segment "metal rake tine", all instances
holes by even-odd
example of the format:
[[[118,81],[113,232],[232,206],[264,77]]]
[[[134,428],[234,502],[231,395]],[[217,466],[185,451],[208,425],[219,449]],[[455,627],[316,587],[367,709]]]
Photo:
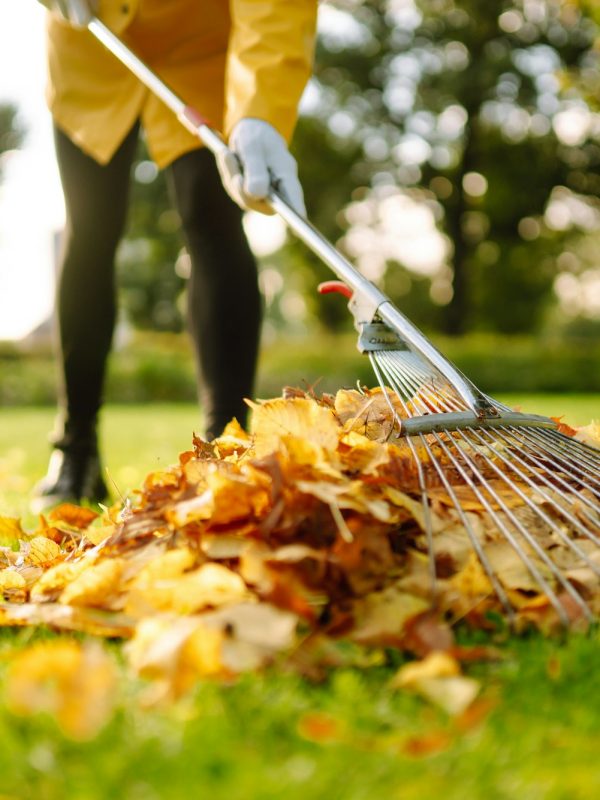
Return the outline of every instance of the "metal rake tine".
[[[514,513],[499,494],[488,483],[475,464],[471,463],[471,467],[476,474],[487,492],[502,509],[513,525],[548,567],[558,581],[580,606],[588,618],[593,618],[592,612],[587,604],[536,540]],[[574,545],[574,551],[600,578],[600,567],[589,560],[588,555],[570,541],[567,542]],[[514,539],[508,539],[524,562],[529,567],[524,554]],[[502,475],[504,482],[513,489],[517,488],[503,472]],[[457,451],[463,459],[468,460],[468,455],[463,449],[456,447]],[[467,436],[461,430],[460,435],[468,440]],[[506,530],[501,528],[501,532],[506,536]],[[559,598],[555,595],[556,601],[560,603]],[[536,506],[529,506],[537,511]],[[546,592],[546,587],[540,584]],[[466,474],[464,479],[469,480]]]
[[[576,552],[580,557],[587,561],[587,557],[561,529],[558,525],[542,508],[535,504],[532,500],[516,483],[512,482],[506,473],[501,470],[488,456],[481,454],[488,464],[496,473],[525,503],[565,544]],[[468,430],[481,441],[514,473],[520,477],[535,491],[546,500],[562,515],[576,524],[578,530],[588,536],[588,531],[580,523],[567,512],[552,498],[526,475],[521,470],[494,447],[494,443],[486,442],[479,431],[472,428]]]
[[[577,493],[572,485],[558,471],[554,476],[554,482],[563,486],[565,491],[561,494],[568,503],[574,504],[574,496],[596,513],[594,518],[586,510],[585,515],[590,522],[596,525],[600,525],[600,519],[597,514],[600,514],[600,506],[585,496]],[[555,490],[555,485],[546,475],[547,467],[539,461],[537,456],[533,453],[521,449],[522,459],[531,460],[534,466],[539,467],[534,472],[538,480],[542,481],[549,488]],[[498,433],[502,439],[512,446],[514,445],[506,434],[509,433],[517,438],[518,441],[524,441],[528,443],[526,438],[522,436],[522,430],[517,428],[507,428],[504,434],[502,429],[498,429]],[[574,476],[570,476],[584,487],[591,490],[589,486]],[[593,537],[596,544],[600,545],[600,539]],[[558,468],[559,465],[553,462]]]
[[[426,439],[424,434],[418,434],[441,481],[458,514],[475,552],[500,602],[508,615],[510,624],[514,624],[514,610],[486,555],[478,538],[441,466],[434,455],[429,444]]]
[[[407,394],[411,394],[411,402],[420,406],[421,412],[426,414],[431,412],[431,408],[435,400],[436,410],[441,412],[453,410],[466,410],[467,406],[447,384],[442,387],[427,387],[428,393],[424,394],[423,389],[425,385],[422,381],[422,376],[417,368],[409,374],[401,374],[397,364],[393,364],[390,368],[398,379],[402,379]]]
[[[586,563],[588,563],[595,573],[598,569],[594,563],[589,561],[586,554],[575,544],[565,537],[560,530],[553,526],[552,520],[546,516],[546,520],[561,537],[576,554],[580,558]],[[557,570],[556,566],[540,548],[534,548],[538,551],[542,558],[555,576],[562,584],[568,592],[579,598],[579,595],[575,593],[570,584],[566,583],[561,573]],[[404,390],[408,393],[412,387],[413,390],[421,387],[415,387],[414,379],[405,374],[401,374],[398,376],[402,381]],[[467,462],[472,470],[473,470],[480,480],[485,481],[479,470],[475,461],[471,460]],[[527,537],[527,533],[520,522],[511,513],[509,515],[514,524],[516,524],[518,530]],[[539,509],[530,502],[526,495],[523,494],[523,501],[538,514]],[[501,476],[505,483],[515,489],[517,488],[505,475]],[[494,499],[498,502],[498,497],[494,495],[492,488],[487,486],[488,490]],[[496,515],[492,513],[492,515],[498,525],[502,526],[502,523]],[[554,605],[557,611],[560,602],[556,596],[555,597]],[[582,607],[587,615],[589,615],[589,608],[585,603]],[[548,592],[551,592],[550,587],[545,583],[543,588]],[[519,556],[525,561],[524,554],[520,548]],[[491,434],[488,434],[489,440],[493,443],[494,440]],[[436,435],[437,442],[441,444],[442,442],[441,438]],[[468,441],[463,433],[463,438],[473,447],[473,443]],[[503,502],[503,507],[505,511],[510,511]],[[460,471],[464,478],[467,477],[463,470]],[[504,530],[501,529],[505,536],[507,532],[504,525]],[[574,518],[571,519],[578,525],[578,521]],[[456,467],[456,459],[452,458],[452,460]],[[488,503],[487,507],[488,511],[492,511]],[[513,538],[512,540],[518,548],[518,545]],[[576,601],[581,605],[583,601],[579,600]],[[536,580],[541,577],[538,572]],[[449,440],[453,438],[447,433]],[[453,404],[448,407],[452,408],[454,404]],[[528,568],[534,565],[529,564]],[[394,367],[394,371],[396,374],[396,370]],[[466,459],[465,455],[462,456]]]
[[[594,500],[600,481],[589,470],[600,466],[600,457],[589,447],[553,430],[539,430],[523,425],[501,424],[492,431],[476,423],[464,429],[443,429],[443,421],[436,420],[437,432],[432,428],[419,433],[421,445],[442,484],[503,607],[515,618],[510,602],[453,488],[453,484],[432,448],[433,441],[473,493],[497,528],[545,594],[564,625],[569,626],[569,616],[560,598],[521,543],[526,543],[564,592],[573,599],[589,621],[594,617],[589,605],[529,530],[525,521],[519,518],[489,479],[494,474],[505,488],[514,494],[546,530],[553,533],[578,560],[600,577],[600,568],[563,528],[564,521],[595,545],[600,545],[596,512],[600,510]],[[395,352],[379,352],[371,358],[377,377],[397,422],[397,417],[386,389],[387,384],[398,394],[407,417],[465,410],[464,399],[455,392],[451,383],[441,383],[419,358],[398,358]],[[489,404],[500,412],[510,412],[509,408],[488,397]],[[412,457],[418,460],[418,452],[411,446]],[[404,436],[409,445],[414,435]],[[585,488],[590,496],[577,492]],[[572,509],[578,500],[576,516]],[[423,475],[423,487],[428,483]]]
[[[480,431],[474,428],[472,429],[479,435],[483,434],[487,436],[487,445],[494,453],[499,458],[517,474],[566,519],[580,531],[587,535],[589,532],[569,511],[562,506],[537,483],[518,467],[507,458],[505,454],[497,450],[493,446],[496,441],[487,431]],[[551,490],[556,488],[547,479],[543,480],[541,476],[526,463],[519,453],[514,452],[514,447],[510,454],[513,461],[532,472],[535,477],[550,486]],[[508,432],[513,433],[519,429],[512,428],[499,429]],[[570,494],[576,492],[574,487],[569,487]],[[590,520],[596,525],[596,520]],[[600,541],[595,542],[600,544]]]
[[[529,429],[528,433],[538,439],[544,440],[551,449],[561,455],[561,450],[560,445],[564,445],[564,448],[569,451],[570,456],[574,457],[575,450],[579,459],[588,464],[595,469],[600,469],[600,450],[563,433],[558,430]],[[494,399],[486,396],[489,402],[496,404],[498,408],[504,411],[511,411],[510,407],[504,404],[493,400]],[[600,479],[593,481],[600,483]]]
[[[557,504],[547,495],[544,497],[549,500],[560,512],[565,517],[581,531],[587,534],[590,533],[581,526],[577,518],[572,515]],[[488,437],[488,442],[487,446],[495,441],[493,435],[486,431],[485,433]],[[410,386],[411,380],[405,376],[401,376],[405,379],[404,384],[405,387]],[[547,485],[551,485],[547,478],[543,478],[536,473],[536,477],[541,478],[543,483],[545,481]],[[506,430],[514,433],[520,429],[514,428],[507,428],[503,430]],[[452,409],[456,408],[455,404],[449,404],[447,408]],[[517,455],[517,458],[524,466],[528,466]],[[417,388],[413,383],[413,389]],[[539,490],[537,486],[533,487],[535,488]],[[474,426],[473,430],[477,430]]]
[[[600,481],[595,479],[593,475],[576,461],[573,456],[569,457],[563,455],[559,450],[555,452],[555,448],[549,446],[540,437],[536,436],[534,429],[519,428],[519,429],[514,428],[512,433],[516,436],[533,451],[538,453],[539,457],[542,461],[549,462],[558,469],[568,473],[573,479],[583,484],[591,492],[600,496]],[[598,484],[599,489],[595,489],[588,481],[594,484]],[[546,441],[551,442],[551,437],[548,437]]]
[[[542,589],[557,612],[563,624],[568,625],[569,619],[557,595],[514,537],[472,479],[453,455],[447,445],[442,441],[438,433],[434,435],[461,475],[494,520],[498,529],[513,548],[526,567]],[[526,529],[499,495],[493,490],[479,470],[475,462],[454,443],[457,451],[476,476],[484,489],[502,509],[515,528],[519,532],[542,559],[551,572],[568,593],[572,595],[587,616],[591,618],[591,611],[585,602],[564,577],[556,566],[535,540],[528,533]]]
[[[412,441],[407,442],[416,466],[419,486],[421,491],[421,500],[424,512],[425,528],[425,532],[428,550],[428,560],[431,584],[432,597],[437,594],[437,574],[433,541],[433,532],[430,506],[427,494],[427,490],[424,473],[422,465]],[[392,413],[400,426],[401,420],[399,419],[391,401],[381,375],[376,359],[369,354],[372,367]],[[407,411],[406,405],[398,392],[396,393],[405,411]]]
[[[430,408],[425,403],[423,397],[416,396],[413,387],[416,380],[413,376],[411,381],[412,372],[409,370],[401,372],[397,364],[390,364],[388,359],[386,359],[386,366],[388,370],[386,376],[390,382],[395,382],[396,386],[400,387],[400,393],[410,399],[411,404],[423,413],[429,412]],[[432,394],[432,398],[439,403],[439,393],[437,394]],[[407,406],[407,416],[413,416]]]
[[[447,391],[448,384],[446,382],[439,384],[439,378],[432,373],[424,370],[421,363],[413,357],[408,359],[403,357],[400,364],[397,353],[383,352],[374,354],[381,369],[390,380],[396,379],[401,381],[401,392],[409,401],[414,402],[414,389],[410,387],[409,375],[414,385],[417,381],[421,388],[426,387],[428,392],[428,399],[437,402],[442,391]],[[433,386],[430,385],[433,380]]]
[[[558,465],[563,464],[562,468],[570,471],[574,476],[579,475],[589,483],[595,484],[597,488],[588,485],[589,490],[600,496],[600,479],[594,477],[590,470],[596,468],[595,464],[582,457],[575,447],[568,453],[566,447],[562,447],[562,435],[558,431],[522,428],[520,432],[530,445],[538,448],[547,460],[551,460]],[[543,436],[539,434],[548,434]]]
[[[576,458],[581,465],[585,465],[591,469],[596,470],[600,469],[600,453],[590,446],[576,440],[563,434],[558,431],[540,431],[539,432],[547,435],[539,438],[545,440],[546,446],[556,453],[558,457],[571,459]],[[593,482],[600,487],[600,478],[592,478]]]

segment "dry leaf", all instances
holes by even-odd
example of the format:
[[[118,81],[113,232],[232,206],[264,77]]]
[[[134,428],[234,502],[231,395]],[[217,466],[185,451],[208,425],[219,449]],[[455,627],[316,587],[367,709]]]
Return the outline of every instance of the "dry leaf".
[[[91,606],[103,607],[120,588],[120,579],[124,566],[124,561],[120,558],[113,558],[90,566],[65,587],[59,599],[61,603],[66,605]]]
[[[8,591],[23,589],[26,585],[25,578],[13,568],[8,568],[0,570],[0,593],[4,593]]]
[[[64,523],[73,528],[80,530],[86,529],[100,515],[91,509],[68,503],[63,503],[51,510],[48,515],[48,519],[57,523]]]
[[[457,715],[463,713],[473,701],[479,692],[480,686],[476,680],[461,675],[459,663],[449,654],[441,652],[434,652],[421,661],[409,663],[400,668],[390,683],[391,688],[408,688],[437,705],[451,715]]]
[[[114,663],[98,643],[88,642],[83,645],[77,642],[68,640],[54,640],[35,644],[15,654],[9,666],[6,679],[6,699],[9,709],[15,714],[26,716],[43,712],[53,715],[66,736],[78,740],[92,739],[106,725],[113,713],[117,675]]]
[[[6,547],[17,550],[19,545],[19,541],[25,539],[26,537],[21,527],[20,521],[15,518],[0,516],[0,547]]]
[[[137,617],[146,616],[157,611],[169,611],[181,614],[189,614],[204,608],[212,608],[234,603],[252,596],[241,577],[231,570],[219,564],[208,563],[192,571],[163,577],[161,573],[154,574],[146,572],[140,575],[131,588],[125,609],[127,613]]]
[[[44,536],[36,536],[29,541],[26,549],[25,558],[25,562],[32,565],[47,567],[52,565],[61,555],[61,549],[57,543],[50,539]]]
[[[582,426],[577,429],[574,435],[577,440],[596,448],[600,448],[600,421],[596,420],[586,426]]]
[[[344,737],[344,726],[340,720],[328,714],[321,712],[312,712],[304,714],[299,720],[297,727],[298,734],[303,738],[315,743],[320,744],[333,743],[342,741]]]
[[[335,450],[338,444],[339,428],[332,410],[321,406],[306,398],[294,398],[287,400],[278,398],[260,404],[252,403],[251,433],[253,437],[253,450],[256,457],[260,458],[278,449],[281,437],[290,436],[299,438],[328,450]]]

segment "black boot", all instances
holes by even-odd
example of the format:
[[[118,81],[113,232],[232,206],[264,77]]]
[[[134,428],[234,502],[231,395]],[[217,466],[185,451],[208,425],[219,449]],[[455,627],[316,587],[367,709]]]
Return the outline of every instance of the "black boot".
[[[100,503],[108,497],[108,490],[102,476],[102,470],[95,433],[84,436],[77,436],[72,433],[67,433],[57,441],[51,455],[47,474],[34,488],[31,509],[33,513],[39,513],[63,502],[80,503],[84,501],[92,503]]]

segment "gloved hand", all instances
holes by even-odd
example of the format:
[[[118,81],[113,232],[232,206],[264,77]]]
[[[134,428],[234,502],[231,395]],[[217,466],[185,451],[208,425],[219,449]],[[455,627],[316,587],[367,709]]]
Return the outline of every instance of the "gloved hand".
[[[79,28],[85,28],[93,17],[97,6],[97,0],[39,0],[43,5],[51,11],[56,12],[72,25]]]
[[[259,211],[268,214],[274,213],[264,201],[272,184],[277,190],[300,215],[306,215],[302,189],[297,176],[297,163],[289,152],[285,140],[274,127],[264,120],[252,118],[243,118],[234,127],[229,139],[229,152],[217,155],[217,165],[225,188],[228,193],[240,207]]]

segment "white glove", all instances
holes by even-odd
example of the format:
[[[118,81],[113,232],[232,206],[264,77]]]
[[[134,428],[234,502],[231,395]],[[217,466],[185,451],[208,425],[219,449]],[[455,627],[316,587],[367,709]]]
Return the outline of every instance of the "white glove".
[[[57,13],[72,25],[79,28],[86,28],[88,24],[93,17],[97,6],[97,0],[40,0],[45,7],[52,11]]]
[[[268,214],[274,213],[264,201],[272,185],[301,216],[306,215],[302,188],[298,179],[296,161],[289,152],[285,140],[274,127],[264,120],[252,118],[243,118],[234,126],[229,141],[229,151],[217,154],[217,164],[225,189],[235,202],[242,208],[255,210]]]

